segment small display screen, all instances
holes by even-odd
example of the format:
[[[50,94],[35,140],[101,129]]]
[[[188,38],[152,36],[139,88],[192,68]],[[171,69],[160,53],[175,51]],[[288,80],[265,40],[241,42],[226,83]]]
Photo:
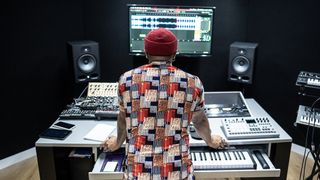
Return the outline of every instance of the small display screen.
[[[253,119],[246,119],[246,121],[249,125],[251,123],[255,123],[257,122]]]

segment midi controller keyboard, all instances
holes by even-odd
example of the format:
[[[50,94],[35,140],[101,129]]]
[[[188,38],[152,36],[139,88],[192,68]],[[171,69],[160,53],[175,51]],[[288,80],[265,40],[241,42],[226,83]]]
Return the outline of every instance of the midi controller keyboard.
[[[273,126],[268,118],[269,117],[248,117],[244,118],[230,118],[222,119],[222,127],[223,131],[228,139],[241,139],[260,138],[275,138],[280,136],[280,135]]]
[[[251,153],[247,150],[221,150],[219,151],[192,151],[191,154],[194,170],[198,169],[203,170],[208,169],[215,170],[220,169],[224,170],[229,169],[255,169],[257,164],[253,161]]]
[[[269,169],[271,168],[268,162],[270,160],[266,154],[263,149],[256,148],[250,149],[246,149],[238,148],[218,150],[210,148],[204,147],[196,147],[191,149],[190,151],[194,169],[197,170],[240,170],[251,169],[253,170],[258,168],[265,169]]]

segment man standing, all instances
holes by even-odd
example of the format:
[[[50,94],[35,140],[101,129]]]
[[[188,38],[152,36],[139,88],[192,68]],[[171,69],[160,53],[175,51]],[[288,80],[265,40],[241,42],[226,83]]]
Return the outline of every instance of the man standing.
[[[190,157],[188,126],[192,122],[199,136],[212,148],[223,148],[226,144],[224,140],[218,135],[211,135],[209,124],[203,108],[204,104],[204,91],[203,86],[199,78],[172,66],[177,49],[177,40],[174,34],[170,31],[163,28],[159,28],[149,32],[145,38],[144,43],[146,57],[150,63],[122,74],[119,81],[119,101],[120,111],[117,122],[117,137],[111,137],[104,142],[104,149],[108,151],[114,151],[121,147],[125,139],[126,141],[126,166],[125,179],[193,179],[193,172],[191,156]]]

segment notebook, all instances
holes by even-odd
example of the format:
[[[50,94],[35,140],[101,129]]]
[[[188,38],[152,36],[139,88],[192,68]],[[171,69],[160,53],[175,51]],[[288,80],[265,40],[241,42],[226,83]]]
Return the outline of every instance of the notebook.
[[[103,142],[107,137],[111,135],[111,134],[116,128],[115,126],[104,124],[97,124],[94,128],[89,131],[84,137],[84,139],[89,140]]]

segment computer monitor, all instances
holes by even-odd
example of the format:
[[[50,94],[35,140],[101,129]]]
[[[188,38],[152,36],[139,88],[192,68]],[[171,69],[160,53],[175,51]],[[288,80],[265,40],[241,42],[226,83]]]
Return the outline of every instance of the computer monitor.
[[[144,38],[150,30],[161,28],[165,28],[171,30],[176,36],[178,40],[177,56],[208,56],[212,55],[213,30],[215,7],[182,6],[164,5],[146,5],[128,4],[129,14],[129,55],[144,55]]]

